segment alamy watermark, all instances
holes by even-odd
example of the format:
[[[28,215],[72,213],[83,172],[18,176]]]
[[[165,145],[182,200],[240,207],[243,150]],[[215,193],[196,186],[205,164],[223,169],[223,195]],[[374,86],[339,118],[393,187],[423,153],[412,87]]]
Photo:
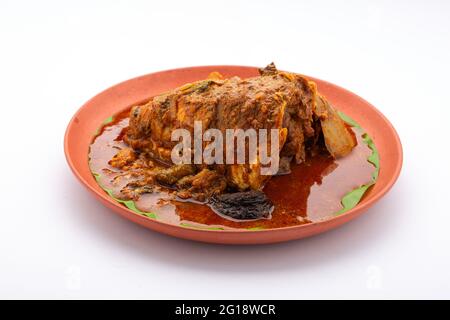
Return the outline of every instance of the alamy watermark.
[[[261,175],[273,175],[277,173],[279,168],[280,134],[280,129],[270,129],[270,140],[268,129],[225,129],[225,138],[222,131],[218,129],[208,129],[203,133],[202,121],[194,121],[193,138],[190,131],[186,129],[176,129],[172,131],[171,140],[180,142],[172,148],[171,159],[174,164],[205,164],[209,165],[216,164],[240,164],[259,165]],[[203,151],[204,142],[207,142],[206,146]]]

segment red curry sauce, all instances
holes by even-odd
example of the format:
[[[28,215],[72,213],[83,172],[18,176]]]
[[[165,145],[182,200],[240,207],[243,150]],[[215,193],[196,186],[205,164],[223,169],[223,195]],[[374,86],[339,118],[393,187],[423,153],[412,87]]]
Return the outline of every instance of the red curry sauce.
[[[362,140],[360,132],[356,132],[358,144],[349,156],[336,160],[324,153],[313,156],[304,163],[292,166],[290,174],[272,177],[267,183],[263,190],[275,206],[270,219],[262,219],[251,221],[236,221],[221,216],[212,211],[206,204],[190,201],[181,201],[174,196],[172,191],[168,189],[153,193],[143,194],[135,202],[136,207],[142,211],[155,213],[158,220],[174,224],[182,224],[201,227],[219,227],[223,229],[238,228],[277,228],[303,224],[318,221],[332,217],[335,213],[342,209],[341,200],[346,193],[358,187],[371,181],[371,174],[375,169],[366,159],[372,152]],[[110,166],[108,162],[120,149],[126,147],[122,139],[123,129],[128,126],[128,109],[116,116],[113,121],[103,126],[91,145],[89,155],[89,162],[91,171],[100,175],[100,182],[103,187],[112,191],[115,197],[120,198],[124,196],[119,192],[130,180],[126,173]]]

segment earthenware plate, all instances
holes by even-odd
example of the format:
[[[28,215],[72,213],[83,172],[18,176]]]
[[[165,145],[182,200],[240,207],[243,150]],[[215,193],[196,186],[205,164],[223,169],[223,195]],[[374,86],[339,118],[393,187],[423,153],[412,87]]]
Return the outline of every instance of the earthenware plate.
[[[354,208],[345,213],[324,221],[301,225],[276,229],[252,230],[206,230],[189,228],[169,224],[137,214],[112,199],[98,185],[88,166],[88,151],[94,133],[105,119],[136,103],[144,101],[153,96],[186,83],[206,78],[210,72],[217,71],[226,77],[237,76],[244,78],[258,75],[258,69],[254,67],[238,66],[199,66],[163,71],[142,76],[118,84],[102,92],[83,105],[72,118],[67,128],[64,143],[65,156],[71,169],[80,182],[101,202],[113,211],[130,220],[152,230],[180,238],[213,243],[234,244],[262,244],[280,242],[308,237],[338,227],[363,213],[389,191],[398,177],[402,166],[402,148],[398,135],[389,121],[373,106],[358,96],[340,87],[322,80],[308,77],[317,83],[318,89],[335,107],[357,121],[372,138],[378,150],[380,158],[380,170],[377,182],[365,195],[361,202]]]

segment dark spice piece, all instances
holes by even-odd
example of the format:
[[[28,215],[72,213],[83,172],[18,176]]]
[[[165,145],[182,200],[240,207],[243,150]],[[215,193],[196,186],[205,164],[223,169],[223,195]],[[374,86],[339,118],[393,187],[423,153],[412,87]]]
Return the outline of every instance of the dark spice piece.
[[[268,218],[273,210],[274,207],[272,203],[263,192],[251,190],[253,191],[231,193],[216,195],[211,198],[209,204],[212,209],[218,213],[239,220],[251,220],[255,219]]]

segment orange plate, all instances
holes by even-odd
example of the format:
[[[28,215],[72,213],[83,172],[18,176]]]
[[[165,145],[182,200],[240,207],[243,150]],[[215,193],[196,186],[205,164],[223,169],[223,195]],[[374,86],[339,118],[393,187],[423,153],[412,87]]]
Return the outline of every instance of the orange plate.
[[[210,72],[215,71],[222,73],[225,77],[238,76],[244,78],[258,75],[257,68],[241,66],[202,66],[177,69],[154,73],[129,80],[107,89],[90,100],[80,108],[70,121],[66,131],[64,145],[66,158],[70,167],[77,178],[93,195],[105,205],[124,217],[147,228],[176,237],[205,242],[231,244],[260,244],[280,242],[307,237],[335,228],[358,216],[365,211],[384,195],[392,187],[399,175],[402,164],[402,148],[398,135],[389,121],[374,107],[358,96],[344,89],[330,83],[317,79],[309,78],[317,83],[319,91],[339,110],[347,114],[358,122],[374,140],[380,155],[380,173],[376,184],[356,207],[341,215],[325,221],[297,226],[256,231],[246,230],[201,230],[172,225],[145,217],[133,212],[110,198],[97,184],[90,171],[88,164],[88,149],[95,131],[101,124],[103,120],[128,107],[158,94],[186,83],[206,78]]]

